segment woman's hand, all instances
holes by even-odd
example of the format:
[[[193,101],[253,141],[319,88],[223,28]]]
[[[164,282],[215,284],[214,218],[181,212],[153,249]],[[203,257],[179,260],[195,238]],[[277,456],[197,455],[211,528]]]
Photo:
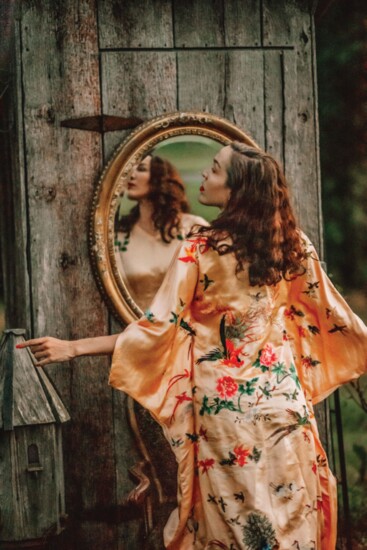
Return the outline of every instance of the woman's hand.
[[[62,340],[48,336],[45,337],[28,340],[17,345],[16,348],[22,348],[29,347],[31,351],[37,360],[36,366],[43,366],[52,363],[68,361],[76,356],[74,342],[72,341]]]

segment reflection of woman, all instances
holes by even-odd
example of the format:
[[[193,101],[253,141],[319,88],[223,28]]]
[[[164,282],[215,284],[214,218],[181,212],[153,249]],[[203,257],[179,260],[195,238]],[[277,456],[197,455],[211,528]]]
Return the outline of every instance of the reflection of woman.
[[[129,199],[136,200],[137,204],[127,216],[122,217],[119,222],[116,243],[116,257],[119,270],[123,277],[130,293],[135,302],[144,310],[148,307],[161,284],[174,254],[181,241],[195,223],[207,225],[204,219],[187,213],[189,208],[185,193],[183,182],[175,168],[170,162],[159,157],[149,154],[137,165],[133,169],[127,187],[127,195]]]
[[[127,392],[148,409],[160,423],[178,461],[179,509],[171,515],[165,529],[165,545],[171,549],[287,549],[299,548],[330,550],[335,548],[336,526],[335,482],[319,439],[312,407],[340,385],[362,374],[367,369],[367,328],[352,312],[324,273],[312,244],[296,227],[289,201],[286,183],[277,163],[265,152],[240,144],[231,144],[217,154],[210,170],[205,171],[201,194],[201,203],[222,205],[223,211],[210,228],[202,228],[184,242],[149,311],[120,335],[70,342],[47,338],[28,341],[41,365],[85,354],[114,352],[109,382],[112,386]]]

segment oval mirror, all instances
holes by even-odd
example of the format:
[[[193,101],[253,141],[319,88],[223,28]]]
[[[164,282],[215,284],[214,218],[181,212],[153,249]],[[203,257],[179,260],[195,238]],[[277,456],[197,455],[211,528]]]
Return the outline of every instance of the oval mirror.
[[[221,147],[237,139],[257,148],[256,143],[244,132],[225,119],[206,113],[173,113],[155,118],[137,127],[118,148],[102,174],[95,192],[91,219],[90,250],[98,285],[111,311],[121,322],[128,323],[140,317],[149,305],[159,287],[180,242],[195,224],[208,224],[218,213],[218,209],[200,204],[198,199],[202,170],[211,165],[213,157]]]

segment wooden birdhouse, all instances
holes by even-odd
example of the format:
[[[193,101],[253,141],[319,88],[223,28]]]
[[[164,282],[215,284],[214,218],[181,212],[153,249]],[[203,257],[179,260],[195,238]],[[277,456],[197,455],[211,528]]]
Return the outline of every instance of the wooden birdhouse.
[[[54,387],[42,368],[35,367],[35,361],[28,348],[16,349],[16,345],[24,340],[25,329],[10,329],[4,331],[0,347],[0,536],[0,547],[5,549],[10,548],[44,548],[50,537],[60,533],[65,514],[61,424],[71,419]]]

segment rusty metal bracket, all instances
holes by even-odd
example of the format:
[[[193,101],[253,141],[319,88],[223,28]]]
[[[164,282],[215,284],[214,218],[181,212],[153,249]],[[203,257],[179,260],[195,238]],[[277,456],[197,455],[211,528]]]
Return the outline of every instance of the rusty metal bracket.
[[[107,115],[96,115],[94,116],[90,116],[79,118],[68,119],[61,121],[60,125],[63,127],[82,130],[99,132],[101,134],[112,131],[116,131],[130,129],[134,128],[143,122],[143,119],[136,117],[123,117]]]

